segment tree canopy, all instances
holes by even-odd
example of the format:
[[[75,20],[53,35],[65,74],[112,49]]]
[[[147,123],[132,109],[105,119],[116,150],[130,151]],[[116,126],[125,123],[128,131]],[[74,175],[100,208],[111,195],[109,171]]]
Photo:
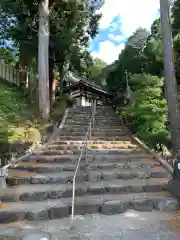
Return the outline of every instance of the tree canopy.
[[[106,75],[105,74],[105,70],[107,66],[107,64],[102,60],[98,58],[92,58],[91,65],[89,65],[87,70],[89,71],[88,74],[88,79],[91,81],[93,81],[100,85],[104,85],[105,83],[105,79]]]
[[[97,14],[97,10],[101,8],[103,1],[86,0],[84,1],[73,0],[69,1],[59,1],[58,0],[49,2],[50,8],[50,58],[53,63],[59,64],[61,69],[65,61],[69,61],[72,69],[75,69],[80,72],[85,72],[86,65],[88,64],[89,59],[87,48],[90,38],[94,38],[98,31],[98,24],[101,14]],[[27,65],[31,64],[33,58],[37,58],[38,23],[39,5],[40,0],[31,0],[33,1],[25,0],[2,0],[0,4],[0,25],[1,29],[0,34],[1,40],[11,40],[13,45],[18,49],[20,57],[20,65]]]
[[[159,145],[164,145],[169,146],[170,133],[169,132],[169,126],[167,118],[167,108],[165,98],[165,91],[163,78],[164,74],[163,53],[163,43],[161,35],[161,23],[159,18],[152,23],[150,31],[149,33],[146,29],[139,28],[130,36],[125,45],[125,48],[120,52],[118,60],[107,67],[108,71],[106,71],[106,82],[108,89],[114,93],[114,96],[123,96],[125,99],[127,95],[127,85],[128,83],[133,93],[130,98],[133,98],[133,103],[129,101],[132,104],[127,104],[123,112],[130,120],[133,127],[133,131],[150,145],[155,148]],[[173,38],[174,56],[177,82],[180,83],[180,58],[179,54],[180,46],[180,0],[176,0],[171,10],[171,17]]]

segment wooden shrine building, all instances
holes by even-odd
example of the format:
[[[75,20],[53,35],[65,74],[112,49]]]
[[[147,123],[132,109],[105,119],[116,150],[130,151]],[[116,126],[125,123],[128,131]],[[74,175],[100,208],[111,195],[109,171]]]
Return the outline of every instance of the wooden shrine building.
[[[80,81],[67,82],[66,85],[66,87],[64,89],[64,93],[69,93],[71,97],[72,98],[76,98],[77,100],[76,104],[82,106],[89,106],[96,100],[97,105],[108,104],[112,101],[113,97],[111,93],[109,93],[101,88],[100,86],[92,82],[82,79],[78,80]]]

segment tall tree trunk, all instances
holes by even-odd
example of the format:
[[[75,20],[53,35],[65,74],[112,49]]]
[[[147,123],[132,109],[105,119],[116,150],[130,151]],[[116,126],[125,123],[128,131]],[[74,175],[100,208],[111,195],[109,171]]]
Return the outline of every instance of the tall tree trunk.
[[[58,69],[60,78],[59,81],[60,81],[59,84],[59,88],[60,86],[59,91],[59,96],[61,97],[63,94],[63,84],[64,72],[64,68],[66,57],[66,56],[63,52],[59,53],[60,52],[55,52],[55,56],[57,61]]]
[[[63,81],[65,73],[64,64],[65,66],[65,55],[63,58],[61,55],[61,60],[58,67],[60,77],[59,81],[60,79],[60,83],[59,87],[60,85],[59,94],[60,98],[63,94],[63,89],[64,85],[63,87]]]
[[[180,160],[180,121],[178,104],[177,99],[177,86],[175,74],[174,63],[173,53],[172,40],[172,35],[170,19],[169,8],[169,1],[167,0],[160,0],[161,22],[161,28],[163,37],[164,45],[164,67],[165,85],[165,89],[168,107],[168,112],[170,125],[171,139],[173,148],[173,152],[176,157],[176,159]]]
[[[39,5],[39,32],[38,53],[38,81],[39,101],[39,108],[41,115],[42,113],[43,118],[47,120],[49,118],[50,110],[49,89],[49,0],[41,0],[40,4]]]
[[[50,108],[51,110],[52,102],[52,92],[53,78],[53,67],[51,62],[50,60],[49,67],[49,90],[50,104]]]
[[[49,65],[49,87],[50,103],[50,109],[52,109],[53,102],[55,99],[55,98],[56,82],[54,72],[54,62],[53,64],[52,60],[51,58]]]
[[[63,85],[64,71],[64,64],[62,64],[59,68],[60,82],[60,87],[59,91],[61,92],[59,92],[60,98],[63,94]]]

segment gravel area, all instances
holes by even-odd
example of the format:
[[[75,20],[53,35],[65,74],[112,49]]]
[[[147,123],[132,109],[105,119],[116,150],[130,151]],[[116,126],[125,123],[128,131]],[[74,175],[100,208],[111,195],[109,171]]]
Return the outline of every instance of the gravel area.
[[[180,239],[180,214],[176,213],[142,212],[132,211],[125,212],[127,213],[112,216],[96,215],[76,216],[73,225],[72,229],[69,229],[70,218],[66,218],[59,220],[40,221],[38,222],[35,221],[31,222],[18,222],[6,225],[1,225],[0,232],[0,236],[8,236],[10,237],[5,239],[19,239],[19,237],[23,237],[20,239],[35,240],[39,240],[44,238],[54,240],[98,240],[157,240],[175,240]]]

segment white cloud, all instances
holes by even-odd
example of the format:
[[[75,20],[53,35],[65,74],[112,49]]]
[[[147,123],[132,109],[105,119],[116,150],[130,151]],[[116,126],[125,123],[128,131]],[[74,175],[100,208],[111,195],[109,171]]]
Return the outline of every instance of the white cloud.
[[[100,10],[103,16],[100,22],[100,29],[106,29],[111,26],[109,32],[111,32],[119,27],[119,29],[122,33],[123,37],[120,35],[115,36],[115,35],[110,33],[108,36],[110,40],[114,40],[121,41],[127,38],[139,27],[149,29],[154,20],[156,19],[159,7],[159,0],[105,0],[105,4]],[[124,47],[124,44],[120,44],[119,46],[115,46],[114,44],[109,41],[105,41],[100,43],[100,50],[98,53],[93,51],[92,55],[98,57],[102,59],[108,63],[110,63],[117,59],[119,54]],[[119,17],[120,19],[118,22],[111,23],[114,17]]]
[[[119,41],[119,42],[124,40],[124,36],[111,34],[108,34],[109,39],[115,41]]]
[[[156,15],[159,8],[159,0],[105,0],[105,4],[104,5],[100,11],[102,12],[103,16],[100,22],[100,28],[108,28],[112,20],[115,16],[119,16],[121,19],[121,25],[120,27],[123,34],[127,37],[129,37],[138,27],[149,28],[154,20]]]
[[[94,57],[95,57],[99,58],[103,60],[108,64],[112,63],[114,60],[118,59],[118,57],[120,53],[124,47],[125,44],[123,43],[119,45],[116,46],[111,42],[107,40],[107,41],[102,42],[100,43],[100,47],[99,52],[93,52],[90,54]]]

